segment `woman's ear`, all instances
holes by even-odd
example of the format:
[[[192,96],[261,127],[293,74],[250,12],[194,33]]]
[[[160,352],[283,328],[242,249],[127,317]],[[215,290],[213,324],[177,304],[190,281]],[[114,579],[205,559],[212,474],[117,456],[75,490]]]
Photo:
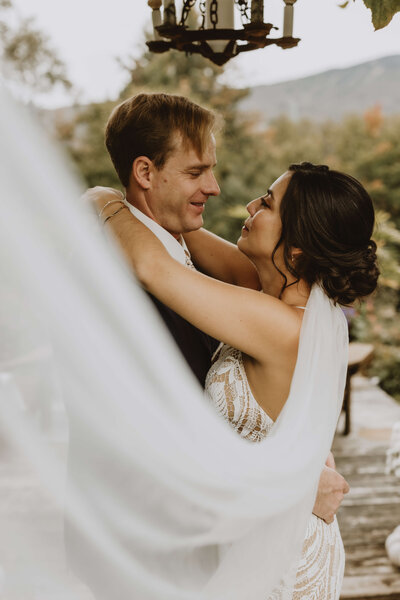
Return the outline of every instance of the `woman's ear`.
[[[302,250],[298,248],[292,246],[290,254],[291,258],[291,261],[294,263],[298,257],[302,255]]]
[[[154,168],[153,162],[148,157],[144,156],[138,156],[133,162],[131,175],[135,182],[144,190],[148,190],[151,184],[150,178],[152,168]]]

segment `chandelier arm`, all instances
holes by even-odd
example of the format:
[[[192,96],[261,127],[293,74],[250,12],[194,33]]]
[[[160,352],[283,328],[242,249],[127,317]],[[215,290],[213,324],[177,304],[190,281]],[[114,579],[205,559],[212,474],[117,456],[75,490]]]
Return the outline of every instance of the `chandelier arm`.
[[[271,24],[265,23],[257,27],[252,24],[248,24],[242,29],[237,30],[227,29],[219,29],[189,30],[181,26],[170,26],[162,25],[156,29],[163,37],[173,40],[177,39],[181,39],[185,42],[189,42],[213,40],[241,40],[245,41],[251,38],[262,38],[268,35],[271,29],[278,29]]]

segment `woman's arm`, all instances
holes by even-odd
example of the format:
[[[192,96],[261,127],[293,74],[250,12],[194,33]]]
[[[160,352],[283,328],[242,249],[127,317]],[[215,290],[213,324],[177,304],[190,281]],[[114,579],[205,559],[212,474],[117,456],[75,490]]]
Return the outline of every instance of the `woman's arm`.
[[[237,246],[210,232],[204,229],[184,234],[184,236],[194,262],[202,272],[227,283],[258,290],[260,286],[258,274],[252,262],[239,250]]]
[[[186,267],[171,258],[159,240],[125,208],[108,220],[105,226],[111,228],[139,279],[148,290],[162,302],[200,329],[217,339],[239,349],[263,363],[278,361],[281,350],[288,353],[296,351],[300,329],[300,322],[295,312],[281,301],[260,292],[221,282]],[[103,220],[116,211],[118,204],[112,204],[103,211]]]
[[[222,281],[236,285],[253,289],[260,289],[259,277],[253,264],[235,245],[204,229],[202,229],[183,235],[186,241],[194,262],[202,272]],[[105,205],[107,200],[115,198],[119,199],[121,192],[108,187],[97,186],[88,190],[83,197],[84,201],[99,202],[100,209],[102,201]]]

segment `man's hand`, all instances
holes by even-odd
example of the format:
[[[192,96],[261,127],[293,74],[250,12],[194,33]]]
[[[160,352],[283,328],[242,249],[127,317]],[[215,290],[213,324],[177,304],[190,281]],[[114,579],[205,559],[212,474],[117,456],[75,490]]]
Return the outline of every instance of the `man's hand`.
[[[327,523],[333,522],[334,517],[343,499],[344,495],[348,493],[350,488],[346,481],[335,469],[335,465],[333,456],[330,452],[328,459],[320,477],[317,495],[313,510],[313,513]]]

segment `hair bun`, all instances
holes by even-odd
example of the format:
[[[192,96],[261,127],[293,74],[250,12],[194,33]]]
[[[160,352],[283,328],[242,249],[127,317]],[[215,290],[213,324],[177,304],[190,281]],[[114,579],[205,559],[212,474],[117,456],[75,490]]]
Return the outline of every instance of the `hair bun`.
[[[377,265],[376,244],[373,240],[370,240],[366,247],[351,251],[351,266],[350,270],[346,259],[346,255],[334,261],[321,277],[321,284],[330,297],[342,305],[348,305],[353,303],[357,298],[361,298],[369,295],[375,290],[379,274],[379,269]]]

